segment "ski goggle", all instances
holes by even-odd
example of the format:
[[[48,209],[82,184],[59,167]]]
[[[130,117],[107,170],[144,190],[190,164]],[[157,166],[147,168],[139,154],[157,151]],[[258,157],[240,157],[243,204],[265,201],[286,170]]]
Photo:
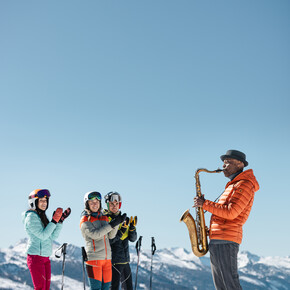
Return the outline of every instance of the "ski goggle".
[[[110,209],[110,202],[114,204],[114,202],[118,202],[119,206],[119,210],[121,207],[122,203],[121,196],[116,194],[112,194],[114,195],[111,195],[107,203],[108,209]]]
[[[36,198],[45,198],[43,197],[49,198],[51,196],[49,190],[45,189],[39,189],[41,190],[36,190],[35,189],[34,194],[30,194],[29,199]]]
[[[90,194],[89,192],[88,199],[89,200],[91,200],[96,199],[101,200],[101,194],[98,192],[91,192]]]
[[[108,200],[110,202],[116,202],[114,201],[118,202],[121,202],[122,201],[120,195],[114,194],[110,196]]]

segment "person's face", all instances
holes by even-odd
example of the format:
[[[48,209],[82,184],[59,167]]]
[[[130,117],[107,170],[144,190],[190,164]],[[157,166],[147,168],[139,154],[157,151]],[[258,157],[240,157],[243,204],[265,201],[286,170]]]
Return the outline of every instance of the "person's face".
[[[243,162],[240,161],[235,159],[229,158],[228,158],[224,160],[223,168],[223,172],[225,176],[225,177],[229,177],[230,175],[234,174],[243,168],[244,166]]]
[[[47,207],[47,198],[45,197],[41,198],[39,198],[38,201],[38,208],[41,210],[45,211]]]
[[[114,214],[118,212],[119,210],[119,202],[115,201],[111,202],[109,202],[109,208],[110,212],[114,213]]]
[[[99,210],[100,206],[100,202],[99,200],[95,198],[96,199],[90,200],[88,201],[89,209],[93,212],[97,212]]]

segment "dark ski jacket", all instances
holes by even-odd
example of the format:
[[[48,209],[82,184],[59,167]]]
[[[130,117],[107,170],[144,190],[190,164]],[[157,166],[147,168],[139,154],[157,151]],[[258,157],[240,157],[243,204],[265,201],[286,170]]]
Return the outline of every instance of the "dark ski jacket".
[[[112,264],[123,264],[128,263],[130,262],[129,247],[129,240],[130,242],[134,242],[137,240],[137,236],[136,227],[130,226],[128,226],[126,231],[124,234],[121,229],[122,228],[122,224],[121,224],[118,231],[116,235],[113,239],[110,239],[110,243],[112,252]],[[111,213],[105,212],[110,220],[115,216]]]

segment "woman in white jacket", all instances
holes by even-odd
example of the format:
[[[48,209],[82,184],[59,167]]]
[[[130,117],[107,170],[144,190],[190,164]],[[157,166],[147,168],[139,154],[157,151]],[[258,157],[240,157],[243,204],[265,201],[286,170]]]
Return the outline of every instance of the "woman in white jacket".
[[[108,217],[103,215],[101,209],[101,194],[96,191],[85,193],[84,200],[85,208],[82,214],[80,225],[81,231],[86,243],[85,247],[88,259],[86,263],[86,269],[90,284],[91,290],[96,290],[100,289],[105,290],[109,289],[111,283],[112,275],[111,254],[111,250],[109,240],[110,239],[114,238],[118,230],[118,225],[124,221],[126,217],[126,214],[119,216],[110,222],[109,223]]]

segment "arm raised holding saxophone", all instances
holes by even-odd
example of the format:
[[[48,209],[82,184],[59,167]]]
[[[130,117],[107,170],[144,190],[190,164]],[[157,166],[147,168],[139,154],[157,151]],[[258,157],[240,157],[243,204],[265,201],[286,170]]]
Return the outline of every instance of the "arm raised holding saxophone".
[[[201,206],[196,208],[196,220],[192,217],[188,210],[183,214],[180,221],[184,221],[188,229],[193,253],[198,257],[204,256],[208,251],[208,247],[207,234],[208,230],[205,224],[204,213],[202,206],[204,198],[201,192],[200,182],[199,177],[199,172],[216,173],[223,171],[219,169],[212,171],[210,171],[204,168],[200,168],[195,171],[196,189],[196,197],[200,202]]]
[[[199,196],[194,197],[194,207],[203,207],[203,205],[205,201],[204,195],[203,194],[200,198]]]
[[[253,169],[243,170],[248,164],[245,153],[235,150],[228,150],[225,155],[220,157],[223,162],[223,174],[231,180],[226,185],[225,191],[222,194],[217,202],[206,200],[199,190],[197,190],[197,195],[194,199],[194,206],[198,212],[208,211],[212,214],[210,223],[209,236],[210,240],[209,247],[210,257],[213,279],[216,289],[242,289],[240,285],[238,272],[237,259],[243,233],[242,228],[250,213],[254,198],[255,192],[259,190],[259,185],[253,173]]]

